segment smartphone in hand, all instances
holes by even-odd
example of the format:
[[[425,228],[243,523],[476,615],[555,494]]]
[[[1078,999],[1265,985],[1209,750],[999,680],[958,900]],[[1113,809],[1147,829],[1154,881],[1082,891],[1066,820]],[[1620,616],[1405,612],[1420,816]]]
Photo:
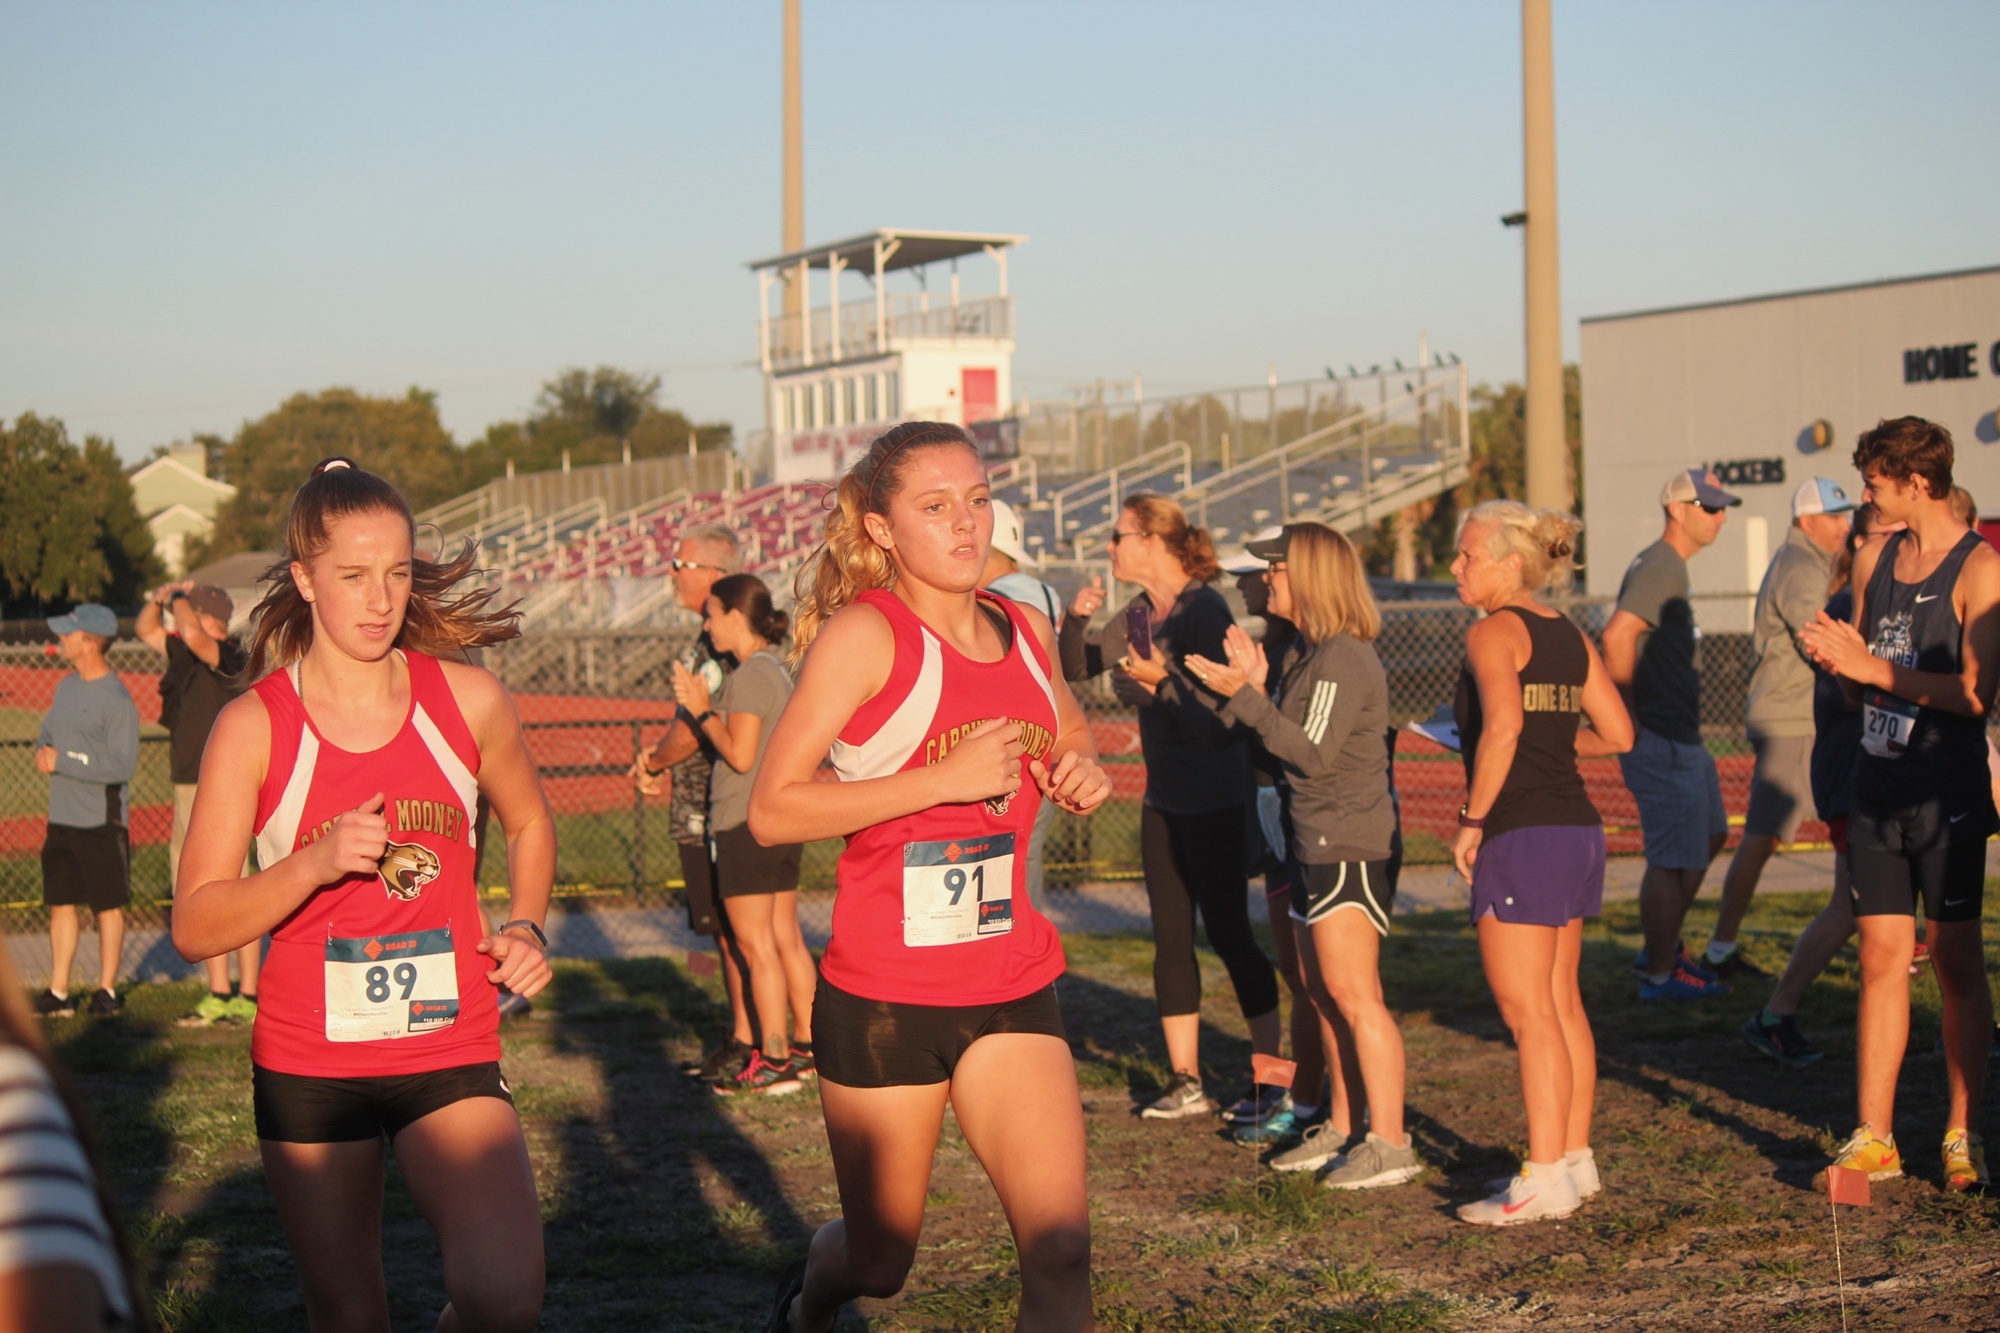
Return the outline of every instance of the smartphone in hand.
[[[1153,630],[1150,604],[1143,598],[1127,607],[1127,633],[1129,648],[1133,660],[1147,660],[1153,655]]]

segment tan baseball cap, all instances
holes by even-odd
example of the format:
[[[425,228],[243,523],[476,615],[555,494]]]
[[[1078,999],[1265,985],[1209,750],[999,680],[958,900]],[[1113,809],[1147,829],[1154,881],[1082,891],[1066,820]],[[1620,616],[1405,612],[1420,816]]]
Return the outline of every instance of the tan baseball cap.
[[[1714,509],[1736,506],[1742,504],[1740,498],[1722,488],[1713,473],[1703,469],[1695,468],[1677,472],[1667,481],[1661,493],[1660,502],[1662,506],[1672,503],[1695,503]]]

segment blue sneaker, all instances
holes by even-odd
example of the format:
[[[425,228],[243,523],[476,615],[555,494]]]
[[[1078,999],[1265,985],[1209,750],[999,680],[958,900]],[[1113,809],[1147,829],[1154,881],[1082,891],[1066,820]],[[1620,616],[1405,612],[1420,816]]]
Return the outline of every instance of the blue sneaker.
[[[1287,1089],[1274,1085],[1256,1084],[1251,1092],[1223,1111],[1223,1121],[1233,1125],[1258,1124],[1280,1109],[1290,1107],[1290,1097]]]
[[[1721,980],[1718,972],[1703,959],[1698,959],[1690,955],[1686,949],[1684,941],[1676,941],[1676,966],[1705,982],[1713,983]],[[1646,949],[1642,946],[1636,955],[1631,966],[1633,973],[1643,979],[1650,974]]]
[[[1684,967],[1677,967],[1665,981],[1656,983],[1647,978],[1641,978],[1639,985],[1639,1000],[1648,1003],[1664,999],[1683,1001],[1699,1000],[1727,994],[1730,987],[1718,981],[1706,980]]]
[[[1273,1146],[1288,1146],[1300,1139],[1309,1122],[1300,1119],[1288,1097],[1285,1102],[1260,1121],[1236,1124],[1230,1131],[1230,1137],[1237,1144],[1254,1147]],[[1324,1116],[1315,1116],[1315,1122]]]

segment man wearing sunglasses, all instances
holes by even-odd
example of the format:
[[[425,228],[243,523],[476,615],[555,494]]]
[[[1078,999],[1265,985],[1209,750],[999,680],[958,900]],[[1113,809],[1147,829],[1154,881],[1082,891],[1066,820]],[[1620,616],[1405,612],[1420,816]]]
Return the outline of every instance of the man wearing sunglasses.
[[[715,756],[689,714],[682,709],[676,721],[652,747],[635,757],[631,772],[642,794],[656,795],[670,781],[668,823],[679,852],[691,929],[714,939],[731,1009],[732,1031],[683,1071],[710,1082],[734,1073],[752,1049],[755,1033],[744,997],[746,973],[715,894],[707,817],[711,770]],[[736,534],[725,524],[709,523],[691,527],[680,533],[671,573],[680,606],[699,615],[705,611],[712,585],[741,568],[742,550]],[[679,662],[705,682],[712,697],[717,697],[734,660],[717,653],[704,631]]]
[[[1633,749],[1619,757],[1623,776],[1638,805],[1646,863],[1639,893],[1645,950],[1635,964],[1641,1001],[1702,999],[1728,991],[1709,968],[1688,956],[1679,935],[1709,865],[1726,840],[1726,820],[1715,761],[1701,741],[1700,684],[1687,561],[1717,540],[1729,508],[1741,503],[1704,469],[1675,472],[1660,494],[1666,521],[1662,538],[1636,556],[1624,575],[1615,611],[1601,636],[1605,668],[1625,696],[1638,730]]]

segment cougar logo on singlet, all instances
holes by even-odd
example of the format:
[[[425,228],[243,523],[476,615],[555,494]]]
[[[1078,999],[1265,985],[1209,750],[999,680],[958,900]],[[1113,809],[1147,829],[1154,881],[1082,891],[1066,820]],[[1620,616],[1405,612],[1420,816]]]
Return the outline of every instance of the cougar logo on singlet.
[[[437,879],[441,871],[440,859],[434,851],[419,844],[408,844],[391,841],[387,845],[387,851],[380,863],[380,874],[389,895],[407,901],[416,901],[425,885]]]
[[[986,799],[984,803],[987,812],[996,817],[1004,816],[1010,807],[1013,797],[1013,793],[1008,793],[1000,796]]]

